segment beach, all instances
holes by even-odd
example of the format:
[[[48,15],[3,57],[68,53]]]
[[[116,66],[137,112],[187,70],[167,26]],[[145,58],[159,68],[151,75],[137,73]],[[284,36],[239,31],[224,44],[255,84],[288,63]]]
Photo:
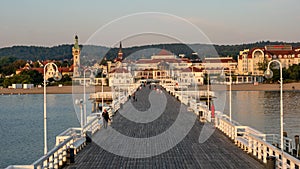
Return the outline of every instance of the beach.
[[[73,88],[73,86],[64,86],[60,87],[56,86],[47,86],[46,89],[46,93],[49,94],[65,94],[80,93],[84,93],[84,91],[83,86],[77,86]],[[35,87],[34,88],[28,89],[12,89],[4,88],[0,89],[0,93],[1,95],[6,94],[42,94],[44,93],[44,89],[43,87],[39,88]],[[86,93],[102,92],[101,86],[88,86],[90,87],[86,87]],[[104,92],[109,91],[111,91],[111,87],[105,86],[103,88]]]
[[[280,85],[278,84],[260,84],[256,85],[250,84],[232,84],[232,90],[235,91],[279,91],[280,89]],[[79,93],[83,93],[83,86],[77,86],[73,90],[73,86],[64,86],[60,87],[56,86],[47,86],[46,91],[47,89],[47,94],[66,94]],[[0,89],[0,93],[1,95],[6,94],[43,94],[44,90],[44,87],[40,88],[34,87],[36,88],[28,89],[14,89],[2,88]],[[300,90],[300,83],[285,83],[287,84],[283,84],[283,90],[286,91],[296,90]],[[90,87],[86,87],[86,93],[102,92],[101,86],[88,86]],[[224,90],[224,86],[226,86],[226,90],[229,90],[229,85],[212,85],[214,86],[210,86],[211,90]],[[199,90],[207,90],[207,85],[199,86]],[[111,91],[111,87],[105,86],[104,87],[104,91],[106,92]]]

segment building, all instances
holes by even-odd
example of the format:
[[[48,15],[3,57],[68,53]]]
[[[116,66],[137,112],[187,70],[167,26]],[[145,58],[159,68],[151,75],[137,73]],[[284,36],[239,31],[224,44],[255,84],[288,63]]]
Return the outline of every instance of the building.
[[[120,68],[116,68],[111,71],[108,76],[109,80],[109,86],[115,86],[128,87],[128,85],[133,84],[134,80],[132,74],[126,69],[122,67],[118,67]]]
[[[180,71],[179,80],[177,80],[181,83],[184,83],[188,85],[194,85],[192,84],[203,85],[204,83],[204,74],[203,69],[202,69],[195,67],[190,67],[183,69]]]
[[[44,75],[44,67],[47,63],[54,62],[52,61],[42,61],[44,62],[38,61],[40,67],[30,67],[32,66],[28,63],[22,68],[16,70],[16,74],[20,74],[22,71],[27,70],[35,70]],[[56,68],[51,64],[52,65],[48,65],[47,68],[45,78],[46,80],[50,78],[53,78],[56,72]],[[63,76],[66,75],[72,76],[73,72],[73,67],[58,67],[58,70]]]
[[[73,77],[80,77],[81,73],[80,72],[80,48],[78,42],[78,37],[76,34],[75,38],[75,42],[73,47],[72,47],[73,63]]]
[[[148,79],[159,80],[163,81],[170,78],[176,73],[173,72],[179,72],[179,70],[192,66],[192,64],[190,60],[186,58],[177,58],[177,56],[168,51],[164,49],[162,49],[158,54],[154,55],[149,59],[140,59],[135,62],[136,63],[132,63],[134,66],[134,77],[137,79]]]
[[[268,45],[270,46],[266,46],[263,48],[254,48],[250,50],[246,49],[242,51],[240,51],[238,59],[238,73],[240,74],[258,76],[263,76],[264,71],[260,69],[263,63],[267,63],[272,60],[277,60],[281,62],[282,66],[282,67],[287,68],[295,63],[296,65],[300,63],[300,48],[294,48],[290,45]]]
[[[202,67],[205,71],[206,73],[213,74],[218,74],[223,70],[228,73],[229,73],[230,70],[233,75],[236,72],[237,68],[237,62],[231,57],[217,57],[215,58],[206,58],[203,60]]]

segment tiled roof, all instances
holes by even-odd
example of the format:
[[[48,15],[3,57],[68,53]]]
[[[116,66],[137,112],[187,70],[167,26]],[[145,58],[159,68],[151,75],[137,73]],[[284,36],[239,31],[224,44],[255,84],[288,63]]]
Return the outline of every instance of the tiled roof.
[[[108,73],[129,73],[129,71],[127,69],[123,68],[116,68],[111,71]]]
[[[204,70],[196,67],[189,67],[181,70],[183,71],[181,72],[201,72]]]
[[[204,63],[229,63],[229,62],[233,63],[237,62],[233,59],[231,58],[225,58],[219,57],[221,58],[212,58],[214,59],[209,58],[205,58],[203,62]]]
[[[170,52],[164,49],[163,49],[156,55],[172,55],[174,54]]]
[[[300,58],[300,55],[298,57],[298,55],[300,52],[300,51],[296,51],[297,48],[293,48],[292,50],[283,50],[285,49],[279,50],[267,50],[264,48],[252,48],[248,53],[247,57],[249,58],[247,59],[251,59],[252,57],[253,52],[258,49],[263,51],[264,55],[268,55],[269,59],[270,58],[275,55],[278,57],[280,54],[284,59],[284,55],[294,55],[295,58]],[[280,48],[283,46],[281,45],[277,45],[279,46],[274,46],[274,48]],[[239,59],[242,59],[242,57],[243,56],[239,55]]]
[[[140,64],[149,64],[153,63],[152,64],[156,63],[157,64],[161,62],[176,63],[182,63],[180,62],[190,63],[190,60],[186,58],[181,58],[183,59],[140,59],[135,63]]]

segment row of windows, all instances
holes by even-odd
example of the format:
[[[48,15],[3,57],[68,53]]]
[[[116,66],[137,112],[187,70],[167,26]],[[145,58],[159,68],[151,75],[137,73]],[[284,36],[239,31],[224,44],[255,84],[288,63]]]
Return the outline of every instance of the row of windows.
[[[277,55],[279,56],[275,55],[270,55],[270,57],[272,57],[274,59],[280,58],[278,59],[283,58],[294,58],[296,55],[294,54],[291,55]],[[300,57],[300,54],[299,54],[296,56]],[[269,55],[266,55],[267,58]]]

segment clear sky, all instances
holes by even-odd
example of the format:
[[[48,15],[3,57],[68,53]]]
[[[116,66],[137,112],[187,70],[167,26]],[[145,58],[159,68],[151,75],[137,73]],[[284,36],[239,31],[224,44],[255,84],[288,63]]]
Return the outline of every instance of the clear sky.
[[[19,45],[54,46],[60,44],[73,43],[74,34],[78,34],[81,42],[85,42],[100,28],[111,21],[124,16],[139,12],[160,12],[172,14],[186,19],[190,22],[195,25],[209,38],[212,43],[219,44],[236,44],[260,41],[262,40],[298,42],[300,38],[300,9],[299,0],[185,0],[126,0],[57,0],[1,0],[0,4],[0,47]],[[140,27],[139,23],[131,23],[130,27],[135,28]],[[186,32],[187,37],[192,35]]]

